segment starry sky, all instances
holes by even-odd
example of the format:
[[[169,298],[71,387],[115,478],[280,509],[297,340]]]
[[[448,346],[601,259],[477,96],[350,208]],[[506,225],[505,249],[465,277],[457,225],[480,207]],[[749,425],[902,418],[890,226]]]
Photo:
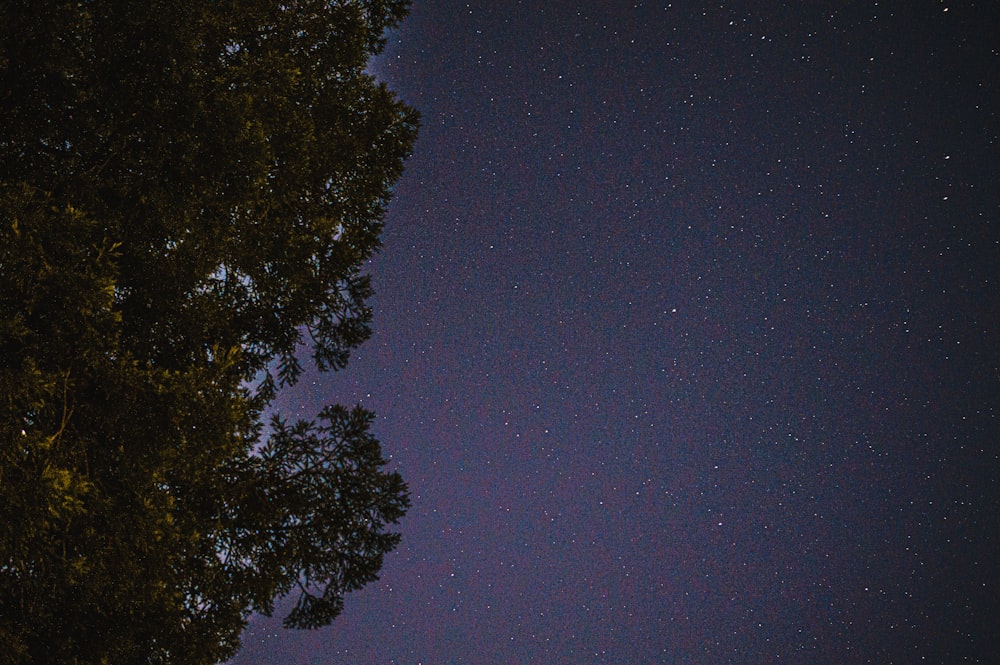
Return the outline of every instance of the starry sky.
[[[373,336],[337,375],[309,374],[276,405],[289,417],[313,418],[325,402],[360,403],[379,414],[375,428],[391,465],[408,481],[414,505],[399,526],[403,542],[385,561],[381,580],[348,597],[344,613],[331,627],[311,632],[283,631],[277,619],[253,618],[233,665],[347,663],[992,663],[991,635],[999,630],[1000,472],[1000,193],[1000,5],[994,2],[765,2],[665,3],[418,0],[371,70],[423,113],[421,135],[386,218],[383,250],[368,266],[376,288]]]

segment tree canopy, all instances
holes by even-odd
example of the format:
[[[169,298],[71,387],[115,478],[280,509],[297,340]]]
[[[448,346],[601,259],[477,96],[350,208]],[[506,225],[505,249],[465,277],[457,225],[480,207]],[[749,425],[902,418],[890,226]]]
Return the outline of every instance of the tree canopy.
[[[284,624],[305,629],[329,624],[341,610],[344,594],[373,580],[399,535],[388,531],[409,506],[406,485],[386,464],[371,428],[373,414],[359,407],[327,406],[311,421],[266,420],[278,390],[298,380],[304,348],[321,370],[339,370],[370,331],[369,281],[361,269],[378,247],[384,211],[416,136],[417,114],[365,71],[369,58],[383,48],[385,31],[403,20],[408,3],[394,0],[228,0],[194,3],[177,0],[2,0],[0,15],[0,663],[214,663],[232,656],[251,612],[272,613],[276,599],[292,593],[297,599]]]

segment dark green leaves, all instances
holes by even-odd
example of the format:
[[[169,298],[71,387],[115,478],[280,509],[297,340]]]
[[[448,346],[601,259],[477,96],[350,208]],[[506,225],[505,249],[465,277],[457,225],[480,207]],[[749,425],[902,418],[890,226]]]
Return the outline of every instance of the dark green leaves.
[[[329,623],[341,611],[344,593],[358,589],[377,578],[384,554],[395,548],[399,536],[383,532],[385,527],[401,518],[408,505],[406,488],[398,474],[382,472],[385,463],[378,443],[369,430],[374,415],[358,407],[348,410],[338,405],[324,408],[319,425],[301,420],[290,428],[277,417],[272,422],[273,434],[261,453],[255,477],[258,486],[268,488],[267,503],[270,520],[259,518],[258,523],[268,523],[285,555],[295,557],[297,574],[281,581],[282,590],[297,588],[298,602],[284,622],[289,627],[312,628]],[[342,553],[337,557],[328,557],[330,551]]]
[[[326,625],[342,610],[344,594],[373,580],[399,536],[386,531],[407,509],[407,489],[397,474],[386,471],[369,412],[328,406],[315,422],[273,423],[264,441],[262,419],[278,389],[299,379],[303,344],[320,370],[343,369],[351,351],[369,336],[371,287],[361,268],[377,249],[385,207],[415,138],[417,115],[363,71],[369,57],[381,48],[383,31],[404,17],[406,2],[248,0],[236,2],[14,0],[0,4],[0,517],[0,648],[16,663],[212,663],[232,655],[250,611],[272,611],[275,598],[296,593],[297,603],[285,623],[298,628]]]

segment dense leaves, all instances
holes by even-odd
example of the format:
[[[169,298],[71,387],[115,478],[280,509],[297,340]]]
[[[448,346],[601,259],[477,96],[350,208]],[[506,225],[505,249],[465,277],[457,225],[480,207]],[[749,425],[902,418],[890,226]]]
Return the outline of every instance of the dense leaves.
[[[0,663],[213,663],[232,655],[249,612],[272,612],[275,599],[292,592],[298,599],[285,625],[308,628],[328,624],[342,609],[343,594],[372,581],[399,537],[385,530],[407,509],[407,490],[397,474],[385,471],[379,444],[370,432],[372,415],[359,408],[327,407],[315,422],[261,424],[277,389],[298,379],[301,350],[308,347],[320,369],[339,369],[369,333],[369,282],[360,269],[377,247],[384,210],[416,134],[416,114],[363,71],[369,57],[381,48],[383,32],[403,18],[406,3],[374,0],[182,2],[3,0],[0,4],[0,517]]]

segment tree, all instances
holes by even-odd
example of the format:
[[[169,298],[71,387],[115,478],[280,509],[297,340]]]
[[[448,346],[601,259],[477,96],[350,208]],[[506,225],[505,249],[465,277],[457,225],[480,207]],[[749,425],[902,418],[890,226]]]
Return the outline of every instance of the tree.
[[[251,612],[272,613],[277,597],[298,594],[286,626],[308,628],[329,624],[341,610],[344,594],[373,580],[399,537],[387,530],[408,508],[407,488],[398,474],[387,471],[367,410],[329,405],[314,422],[287,423],[276,415],[263,425],[277,391],[297,381],[304,347],[321,370],[342,369],[352,349],[369,336],[371,288],[362,266],[378,247],[384,211],[416,136],[417,114],[364,71],[369,58],[382,49],[384,32],[403,20],[407,3],[396,0],[220,0],[213,2],[98,0],[3,0],[0,11],[0,663],[215,663],[232,655]]]

